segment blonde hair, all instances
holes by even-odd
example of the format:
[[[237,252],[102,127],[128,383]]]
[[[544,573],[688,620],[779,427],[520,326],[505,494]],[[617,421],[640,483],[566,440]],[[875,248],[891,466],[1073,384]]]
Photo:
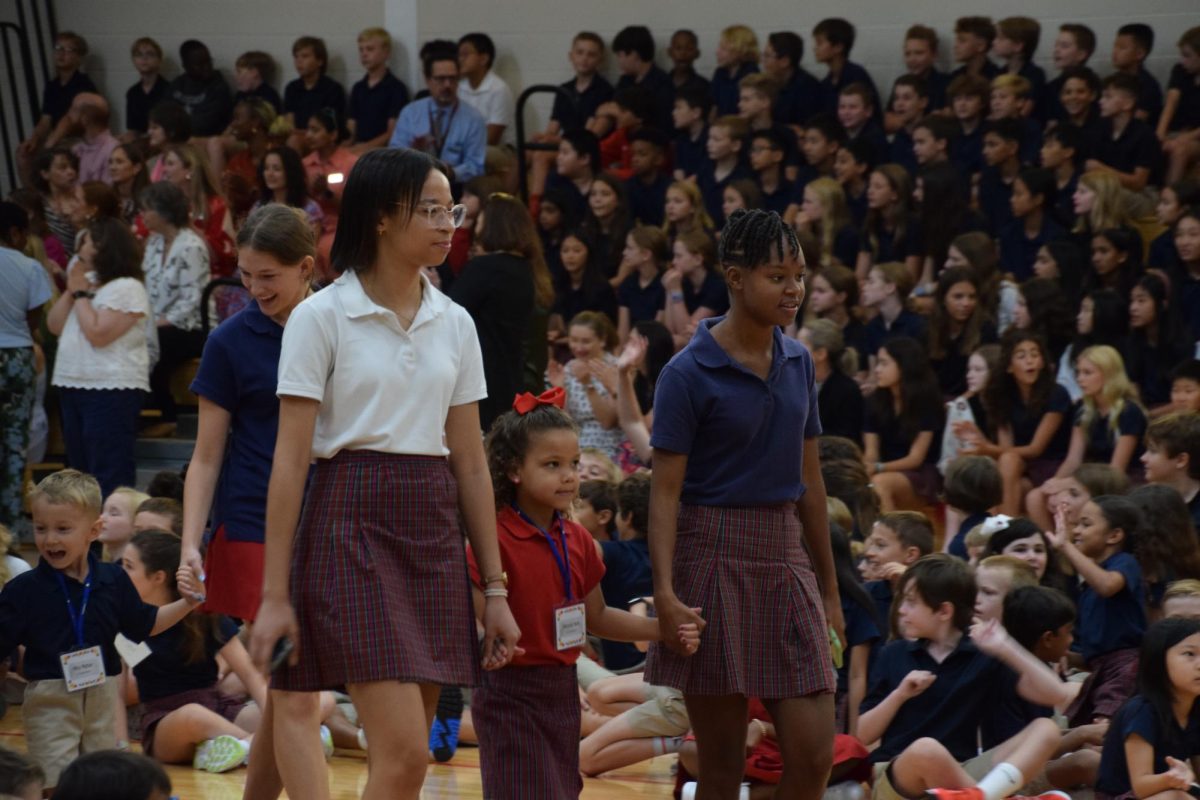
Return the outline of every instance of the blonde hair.
[[[1011,92],[1019,99],[1024,99],[1029,97],[1032,90],[1032,85],[1030,81],[1024,77],[1020,75],[1009,73],[1004,73],[993,79],[991,85],[991,90],[1006,90]]]
[[[1163,597],[1163,603],[1172,598],[1195,597],[1200,597],[1200,580],[1194,579],[1184,579],[1175,581],[1168,584]]]
[[[827,516],[830,523],[835,523],[845,531],[852,531],[854,527],[854,519],[846,503],[837,497],[827,496],[826,500],[827,508]]]
[[[984,523],[979,523],[968,530],[964,538],[964,544],[967,549],[986,546],[990,538],[990,534],[984,531]]]
[[[12,532],[5,526],[0,523],[0,586],[2,586],[10,580],[12,576],[5,557],[8,555],[9,548],[13,540]]]
[[[814,235],[818,238],[820,249],[820,264],[827,267],[834,259],[833,251],[834,241],[838,232],[850,224],[850,217],[844,189],[836,179],[829,177],[820,177],[808,183],[804,190],[812,190],[822,208],[821,219],[815,223]]]
[[[808,331],[813,350],[822,349],[827,351],[830,361],[841,373],[848,375],[853,375],[857,372],[858,364],[857,352],[852,348],[846,347],[842,329],[838,324],[828,319],[816,319],[805,326]]]
[[[1036,574],[1031,566],[1026,562],[1009,555],[992,555],[981,560],[975,568],[1008,569],[1010,576],[1010,590],[1025,586],[1036,586],[1039,582]]]
[[[714,222],[706,209],[701,191],[696,184],[689,181],[675,181],[668,188],[668,193],[673,190],[680,192],[687,198],[692,207],[692,215],[690,219],[678,225],[669,221],[664,223],[663,230],[672,240],[681,233],[694,230],[707,231],[714,228]]]
[[[619,465],[609,456],[607,452],[599,448],[593,447],[584,447],[580,450],[581,455],[590,455],[602,461],[605,469],[608,473],[603,479],[617,486],[622,481],[623,475]]]
[[[173,152],[184,164],[191,173],[190,186],[186,193],[192,209],[193,218],[198,221],[206,220],[208,216],[208,202],[210,197],[221,195],[209,161],[203,152],[189,143],[175,143],[167,146],[163,155]]]
[[[1115,434],[1121,412],[1130,403],[1140,407],[1137,388],[1128,377],[1121,354],[1114,348],[1108,345],[1095,345],[1085,349],[1079,355],[1076,361],[1086,359],[1097,367],[1105,378],[1099,399],[1108,406],[1107,419],[1110,432]],[[1078,425],[1086,430],[1100,412],[1095,399],[1085,395],[1082,400]]]
[[[1074,232],[1099,232],[1107,229],[1132,225],[1126,192],[1113,172],[1098,170],[1094,170],[1083,173],[1078,182],[1096,194],[1093,206],[1086,216],[1080,215],[1074,228]]]
[[[386,49],[390,50],[392,44],[390,35],[387,30],[381,27],[368,27],[361,31],[357,38],[357,42],[361,42],[367,39],[374,38],[382,41]]]
[[[135,488],[126,486],[122,486],[113,490],[109,497],[118,495],[126,499],[129,503],[131,521],[137,510],[144,502],[150,499],[149,495]]]
[[[94,476],[72,469],[64,469],[49,475],[36,485],[29,495],[29,500],[31,504],[41,500],[53,505],[69,505],[91,514],[98,518],[102,509],[102,499],[100,485]]]
[[[720,39],[728,48],[734,52],[741,63],[758,63],[760,56],[758,40],[754,31],[747,26],[738,24],[727,27],[721,32]]]
[[[748,74],[739,81],[739,89],[754,91],[768,98],[773,104],[776,100],[781,88],[779,82],[774,78],[766,73],[759,72]]]

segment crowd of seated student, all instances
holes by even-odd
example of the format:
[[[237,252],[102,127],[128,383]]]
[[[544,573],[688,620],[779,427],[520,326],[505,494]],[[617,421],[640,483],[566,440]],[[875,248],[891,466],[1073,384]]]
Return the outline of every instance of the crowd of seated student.
[[[1032,520],[1042,541],[1040,580],[1076,590],[1051,550],[1064,552],[1090,589],[1103,594],[1117,582],[1089,568],[1128,549],[1158,587],[1171,577],[1141,549],[1123,506],[1105,524],[1132,542],[1104,556],[1041,534],[1078,521],[1080,496],[1123,492],[1087,476],[1097,467],[1173,487],[1199,519],[1188,419],[1200,411],[1200,188],[1200,27],[1183,31],[1166,93],[1144,66],[1155,36],[1146,24],[1123,25],[1112,44],[1112,74],[1102,78],[1087,65],[1098,45],[1089,27],[1064,23],[1054,44],[1054,79],[1033,63],[1042,30],[1036,19],[964,17],[954,24],[953,73],[938,71],[938,33],[916,24],[903,37],[904,74],[882,95],[866,71],[850,59],[856,30],[844,19],[825,19],[812,29],[812,54],[828,71],[820,78],[804,69],[804,38],[790,30],[759,37],[742,24],[721,31],[711,81],[694,72],[701,42],[690,30],[670,37],[671,71],[656,66],[654,38],[644,26],[624,27],[611,43],[619,81],[605,80],[605,40],[583,31],[570,44],[572,70],[538,140],[558,143],[554,158],[533,161],[528,225],[497,231],[513,180],[513,92],[495,72],[496,47],[486,33],[430,42],[421,50],[425,91],[416,97],[389,71],[390,37],[371,27],[357,38],[363,77],[348,91],[329,75],[326,43],[306,35],[293,44],[295,79],[276,92],[271,58],[254,50],[236,59],[234,93],[201,42],[189,39],[180,49],[181,76],[166,81],[159,44],[142,37],[130,49],[139,80],[126,94],[126,131],[114,136],[107,103],[81,70],[87,42],[74,33],[60,33],[38,125],[19,151],[24,189],[3,241],[38,257],[59,294],[45,308],[68,343],[54,380],[72,413],[67,458],[100,475],[106,491],[130,481],[132,429],[123,394],[119,417],[98,417],[91,391],[152,392],[168,423],[174,412],[168,384],[174,367],[200,353],[199,296],[209,279],[235,274],[235,230],[253,206],[273,202],[301,208],[320,237],[319,282],[337,278],[327,261],[343,187],[359,154],[379,146],[424,148],[446,162],[467,211],[448,264],[430,277],[446,292],[477,304],[478,324],[506,316],[479,287],[483,270],[501,263],[538,287],[532,307],[513,308],[504,339],[505,384],[520,390],[561,384],[584,443],[628,471],[650,464],[654,375],[703,323],[728,306],[713,246],[725,217],[737,208],[763,207],[780,213],[799,232],[809,269],[807,306],[793,331],[813,352],[825,429],[861,448],[841,472],[869,478],[878,507],[887,513],[932,512],[946,494],[944,528],[957,556],[971,551],[970,524],[991,510]],[[927,548],[900,517],[889,530],[904,558],[867,556],[868,571],[895,581]],[[123,358],[117,390],[95,375],[66,376],[73,358]],[[69,304],[103,300],[118,289],[125,294],[109,311],[120,329],[97,337],[98,318]],[[983,463],[995,492],[962,487]],[[925,633],[950,641],[959,627],[953,616]],[[1013,667],[1017,656],[993,641],[981,647]],[[852,541],[876,535],[855,515]],[[898,768],[891,776],[906,786],[912,772]]]

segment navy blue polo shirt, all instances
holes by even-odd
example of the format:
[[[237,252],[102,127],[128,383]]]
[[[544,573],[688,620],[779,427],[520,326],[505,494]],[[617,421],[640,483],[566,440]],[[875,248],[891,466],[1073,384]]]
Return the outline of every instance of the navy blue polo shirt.
[[[1186,728],[1181,728],[1172,713],[1169,729],[1164,729],[1161,719],[1154,707],[1142,694],[1131,696],[1110,721],[1110,731],[1104,742],[1095,788],[1115,797],[1132,791],[1125,748],[1126,739],[1136,734],[1153,747],[1153,772],[1157,774],[1167,771],[1166,756],[1187,762],[1200,750],[1200,713],[1195,705]]]
[[[620,77],[616,85],[617,90],[631,86],[640,86],[650,91],[654,98],[656,115],[651,122],[653,126],[665,131],[672,129],[672,115],[675,92],[674,81],[669,74],[656,65],[652,65],[646,74],[638,81],[633,76],[626,74]]]
[[[1197,492],[1187,503],[1188,510],[1194,524],[1200,531],[1200,492]]]
[[[886,645],[876,658],[868,692],[860,708],[863,714],[879,704],[914,670],[926,670],[937,677],[925,691],[903,703],[882,736],[879,747],[868,757],[873,762],[889,762],[920,737],[932,737],[941,743],[958,762],[966,761],[977,754],[977,731],[992,700],[988,688],[1004,680],[1015,680],[1011,669],[999,661],[981,652],[965,633],[955,648],[940,664],[928,654],[925,641],[895,640]]]
[[[1124,173],[1131,173],[1137,168],[1145,168],[1153,172],[1160,159],[1161,147],[1154,130],[1145,122],[1135,118],[1131,119],[1119,136],[1114,137],[1114,127],[1112,118],[1104,118],[1099,121],[1094,151],[1089,155],[1110,167]]]
[[[850,215],[852,223],[856,228],[860,228],[864,224],[868,208],[866,186],[864,181],[864,186],[861,192],[855,196],[847,191],[846,196],[847,205]],[[854,263],[853,260],[846,265]]]
[[[894,415],[881,416],[878,410],[878,404],[869,400],[866,405],[863,432],[877,435],[879,439],[879,461],[884,462],[896,461],[906,457],[911,450],[916,437],[919,433],[929,432],[933,434],[932,441],[928,449],[923,464],[936,464],[939,458],[942,431],[941,408],[922,409],[915,431],[905,431]],[[887,389],[877,389],[876,392],[886,392],[890,395]]]
[[[922,256],[924,249],[918,218],[914,215],[910,215],[905,223],[903,236],[898,236],[899,227],[889,230],[881,223],[874,228],[874,242],[869,230],[864,229],[860,242],[860,250],[873,253],[873,263],[904,262],[909,256]]]
[[[656,275],[645,287],[641,285],[639,276],[636,271],[621,283],[617,290],[618,304],[628,309],[631,323],[655,320],[658,314],[664,310],[666,296],[660,275]]]
[[[1141,568],[1133,554],[1122,551],[1114,554],[1098,565],[1106,571],[1118,572],[1125,577],[1125,585],[1118,593],[1106,598],[1100,596],[1089,584],[1083,583],[1078,600],[1078,613],[1075,629],[1075,642],[1085,661],[1090,664],[1093,659],[1118,650],[1140,647],[1146,627],[1146,620],[1143,597],[1144,593]]]
[[[1195,338],[1200,338],[1200,276],[1194,276],[1189,268],[1183,266],[1171,271],[1173,283],[1176,288],[1179,311],[1191,334]]]
[[[259,86],[252,90],[248,91],[239,91],[234,94],[234,105],[243,100],[252,99],[262,99],[271,105],[277,113],[282,112],[282,100],[277,90],[266,82],[262,82]]]
[[[717,116],[734,115],[738,114],[738,103],[740,91],[739,83],[747,75],[759,72],[758,64],[747,62],[739,64],[733,74],[729,73],[728,69],[719,67],[715,70],[710,85],[710,90]]]
[[[126,130],[142,133],[147,131],[149,122],[148,118],[150,110],[164,100],[169,99],[171,95],[170,84],[166,79],[158,74],[149,92],[145,91],[140,80],[131,86],[126,92]]]
[[[1184,131],[1200,127],[1200,76],[1188,72],[1181,63],[1176,63],[1172,68],[1168,82],[1168,90],[1175,90],[1180,92],[1180,99],[1169,126],[1169,131]]]
[[[1180,266],[1180,258],[1174,242],[1174,230],[1168,229],[1153,239],[1150,245],[1147,261],[1147,267],[1151,268],[1172,269]]]
[[[660,172],[649,184],[636,175],[630,178],[625,182],[628,199],[630,217],[641,225],[658,227],[663,225],[666,193],[673,180]]]
[[[1138,92],[1137,109],[1143,111],[1147,114],[1146,122],[1153,127],[1157,124],[1158,119],[1163,109],[1164,101],[1162,89],[1159,81],[1142,65],[1136,75],[1139,87]]]
[[[1031,61],[1026,61],[1019,70],[1017,74],[1027,79],[1031,85],[1031,90],[1029,97],[1033,105],[1033,117],[1042,122],[1046,121],[1046,87],[1047,81],[1044,69]]]
[[[606,571],[600,585],[607,605],[614,608],[628,610],[632,598],[650,596],[654,591],[647,542],[644,538],[624,541],[609,541],[600,543]],[[643,662],[646,656],[631,643],[601,640],[605,667],[610,670],[622,670]]]
[[[950,79],[948,75],[936,69],[932,68],[922,77],[925,82],[928,95],[928,102],[925,113],[931,113],[942,109],[947,104],[946,93]]]
[[[341,84],[326,75],[321,75],[311,89],[307,88],[302,78],[297,78],[285,85],[284,100],[284,112],[293,114],[295,128],[300,129],[306,128],[309,117],[325,108],[332,108],[336,113],[339,127],[344,126],[346,106],[345,90]]]
[[[802,477],[802,441],[821,435],[812,359],[806,348],[798,341],[783,336],[778,327],[774,331],[774,356],[766,381],[733,360],[711,335],[711,328],[725,317],[703,319],[690,343],[665,366],[656,382],[654,427],[651,447],[689,456],[680,500],[692,504],[718,506],[772,505],[797,500],[806,492]]]
[[[886,629],[890,627],[891,611],[893,600],[893,591],[890,581],[884,580],[867,581],[864,586],[876,605],[879,619]]]
[[[694,314],[699,308],[704,307],[713,311],[715,315],[722,315],[729,309],[729,299],[728,290],[722,276],[710,270],[706,273],[702,285],[697,289],[691,280],[686,279],[682,281],[681,286],[685,307],[689,315]]]
[[[263,314],[254,301],[216,328],[206,342],[197,374],[190,387],[191,391],[225,409],[231,416],[229,437],[219,479],[217,483],[210,520],[212,531],[225,524],[227,540],[262,542],[265,528],[265,503],[278,426],[279,402],[276,394],[278,365],[283,328]]]
[[[1031,443],[1044,416],[1049,413],[1061,414],[1064,419],[1039,459],[1060,460],[1065,458],[1071,437],[1072,401],[1069,394],[1065,388],[1056,383],[1053,387],[1045,405],[1038,413],[1032,413],[1019,394],[1015,397],[1011,407],[1009,421],[1014,445],[1018,447],[1026,446]]]
[[[718,229],[723,227],[725,219],[723,209],[723,193],[725,188],[734,181],[746,179],[753,181],[756,174],[744,163],[739,162],[730,173],[721,179],[717,179],[715,172],[715,162],[707,159],[697,176],[697,184],[701,192],[706,209]]]
[[[966,133],[959,129],[958,135],[951,139],[949,150],[950,159],[967,176],[980,172],[984,166],[982,151],[983,139],[983,125],[979,124],[972,132]]]
[[[12,579],[0,592],[0,653],[10,653],[19,645],[25,645],[24,675],[29,680],[63,679],[60,655],[79,649],[65,598],[58,579],[61,574],[76,614],[81,610],[84,584],[64,575],[43,560],[35,568]],[[121,661],[112,642],[120,632],[133,641],[141,641],[149,636],[157,620],[158,607],[144,603],[130,579],[119,565],[99,562],[95,556],[88,556],[92,586],[83,621],[84,647],[100,646],[107,676],[115,676],[121,673]]]
[[[584,127],[588,119],[594,116],[599,106],[612,99],[613,87],[603,76],[595,74],[585,90],[578,91],[574,77],[558,86],[575,101],[570,103],[561,95],[556,94],[550,118],[559,123],[560,129],[564,132]]]
[[[706,148],[707,144],[708,130],[706,125],[701,131],[698,136],[693,140],[686,131],[681,131],[673,141],[673,161],[675,169],[679,170],[687,177],[697,176],[708,162],[707,152]]]
[[[887,161],[901,165],[912,175],[916,173],[918,164],[914,153],[912,136],[907,130],[901,129],[894,134],[887,148],[888,157]]]
[[[879,641],[882,637],[879,627],[871,613],[851,597],[847,596],[844,592],[840,592],[840,600],[844,618],[846,639],[844,645],[845,656],[842,667],[836,670],[837,690],[839,694],[847,691],[850,667],[851,651],[856,646]],[[873,653],[879,648],[874,648],[868,654],[868,665]]]
[[[872,148],[875,155],[877,164],[885,163],[889,160],[890,150],[886,134],[880,124],[872,118],[862,127],[856,135],[849,137],[851,141],[860,141]],[[912,160],[915,161],[915,153]]]
[[[86,92],[96,93],[98,91],[92,80],[82,72],[76,70],[64,84],[56,77],[45,84],[42,95],[41,113],[50,117],[52,122],[56,124],[70,109],[71,103],[78,94]]]
[[[1014,219],[1011,207],[1012,181],[1006,181],[997,168],[989,166],[982,170],[978,186],[978,201],[979,209],[987,221],[987,232],[995,237]]]
[[[853,225],[847,225],[835,233],[833,244],[833,256],[845,266],[853,268],[856,262],[857,255],[861,248],[861,238],[859,229]]]
[[[1141,441],[1148,424],[1146,414],[1136,403],[1126,402],[1118,417],[1115,431],[1110,428],[1108,417],[1097,414],[1092,420],[1087,430],[1085,439],[1086,443],[1084,461],[1100,463],[1110,462],[1119,437],[1128,435],[1137,437],[1138,444],[1131,459],[1131,467],[1137,464],[1142,450]],[[1074,424],[1079,425],[1084,406],[1082,402],[1077,408]]]
[[[218,681],[217,653],[238,633],[237,625],[227,616],[217,616],[215,626],[205,625],[205,658],[191,663],[185,651],[186,638],[184,626],[177,625],[145,640],[152,654],[133,667],[140,698],[143,702],[169,697],[186,691],[212,688]]]
[[[967,533],[977,525],[982,524],[988,517],[987,512],[970,514],[962,522],[947,548],[948,553],[965,561],[969,560],[969,555],[965,541]]]
[[[781,177],[774,192],[765,192],[760,179],[759,187],[763,195],[763,209],[773,211],[783,216],[792,200],[794,190],[793,183]]]
[[[797,67],[793,76],[780,90],[772,109],[773,117],[777,122],[789,125],[802,125],[812,116],[822,110],[822,88],[818,79],[801,67]]]
[[[385,133],[389,122],[398,118],[401,110],[409,101],[410,94],[408,87],[388,70],[375,86],[371,86],[366,75],[352,86],[347,117],[355,121],[355,139],[360,142],[368,141]]]
[[[881,118],[881,105],[878,92],[873,80],[867,70],[857,63],[847,61],[836,81],[833,78],[832,73],[828,72],[820,81],[820,86],[825,91],[824,109],[830,113],[836,115],[839,95],[842,89],[852,84],[857,83],[865,84],[870,90],[874,99],[875,119]]]
[[[1017,689],[1018,675],[1010,670],[997,686],[989,687],[993,705],[985,711],[985,716],[980,726],[980,743],[984,751],[997,747],[1018,734],[1036,719],[1053,717],[1053,708],[1036,704],[1021,697]]]
[[[866,324],[866,356],[876,355],[883,344],[891,339],[902,336],[907,336],[919,342],[926,342],[926,324],[923,316],[904,308],[890,326],[886,325],[882,315],[878,314]]]
[[[999,233],[1000,264],[1004,271],[1011,272],[1018,283],[1034,277],[1033,266],[1039,249],[1048,242],[1067,238],[1068,234],[1050,215],[1046,214],[1041,228],[1035,236],[1031,238],[1026,235],[1024,220],[1013,218]]]

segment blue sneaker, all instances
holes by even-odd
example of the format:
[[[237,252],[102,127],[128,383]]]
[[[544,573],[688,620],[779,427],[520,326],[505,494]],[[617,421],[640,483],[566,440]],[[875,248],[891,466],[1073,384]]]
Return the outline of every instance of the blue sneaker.
[[[460,723],[464,705],[462,691],[457,687],[444,687],[441,691],[430,735],[429,748],[436,761],[443,763],[452,759],[457,749]]]

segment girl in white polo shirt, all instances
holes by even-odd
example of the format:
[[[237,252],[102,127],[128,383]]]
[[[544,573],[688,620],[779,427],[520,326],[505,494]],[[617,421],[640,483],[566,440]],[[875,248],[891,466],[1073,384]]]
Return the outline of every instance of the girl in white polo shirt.
[[[252,656],[264,666],[281,638],[295,646],[272,684],[290,696],[346,685],[371,746],[365,797],[417,798],[426,772],[428,727],[440,685],[474,685],[481,660],[473,619],[459,514],[490,589],[484,614],[483,669],[498,668],[511,661],[520,633],[507,604],[497,545],[492,489],[481,439],[477,404],[486,394],[479,344],[470,316],[429,283],[421,268],[442,263],[464,211],[454,204],[442,165],[420,151],[383,149],[359,159],[346,184],[331,261],[342,277],[295,308],[284,332],[279,368],[280,424],[268,493],[263,598],[253,633]],[[281,775],[290,797],[328,797],[324,762],[308,740],[290,753],[276,730]],[[311,460],[317,462],[306,492],[305,482]],[[316,719],[315,693],[309,713]]]

